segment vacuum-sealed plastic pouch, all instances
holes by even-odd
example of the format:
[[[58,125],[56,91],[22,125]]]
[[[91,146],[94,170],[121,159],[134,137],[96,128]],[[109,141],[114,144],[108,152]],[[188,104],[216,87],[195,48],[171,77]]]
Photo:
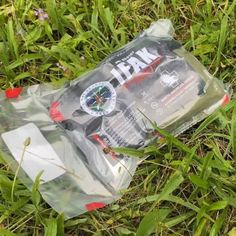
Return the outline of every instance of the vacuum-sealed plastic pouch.
[[[158,126],[173,134],[177,135],[204,118],[221,106],[229,101],[229,95],[222,83],[207,72],[205,68],[172,37],[174,31],[171,22],[163,19],[156,22],[147,29],[131,42],[105,59],[91,72],[57,90],[48,85],[37,85],[26,88],[18,98],[12,99],[1,98],[0,128],[2,133],[1,148],[7,161],[16,167],[21,163],[21,172],[19,176],[29,188],[37,176],[42,170],[40,190],[43,197],[56,211],[64,213],[67,218],[75,216],[84,212],[100,208],[120,197],[120,192],[128,187],[139,161],[138,159],[115,153],[111,147],[123,147],[142,148],[152,141],[154,137],[150,120],[155,121]],[[26,148],[23,142],[30,137],[30,143]]]

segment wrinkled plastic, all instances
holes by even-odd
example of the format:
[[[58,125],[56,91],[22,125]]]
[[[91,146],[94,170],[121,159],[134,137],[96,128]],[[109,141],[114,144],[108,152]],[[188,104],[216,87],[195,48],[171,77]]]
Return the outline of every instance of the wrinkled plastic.
[[[174,30],[170,20],[159,20],[142,33],[134,40],[104,60],[91,72],[59,89],[55,89],[50,85],[35,85],[24,89],[19,97],[8,99],[2,93],[0,103],[0,130],[2,135],[1,144],[2,155],[15,170],[20,162],[22,167],[18,176],[30,189],[39,170],[44,170],[41,176],[40,192],[47,203],[51,205],[57,212],[64,213],[68,219],[84,212],[100,208],[120,198],[122,190],[128,188],[138,163],[139,159],[116,154],[110,147],[125,147],[140,148],[146,146],[154,137],[149,119],[156,122],[158,126],[176,135],[184,131],[210,114],[222,105],[228,102],[229,96],[222,83],[209,74],[205,68],[172,37]],[[29,146],[25,147],[24,142],[28,135],[31,140]],[[21,164],[20,152],[24,154]],[[45,157],[48,152],[49,157]]]

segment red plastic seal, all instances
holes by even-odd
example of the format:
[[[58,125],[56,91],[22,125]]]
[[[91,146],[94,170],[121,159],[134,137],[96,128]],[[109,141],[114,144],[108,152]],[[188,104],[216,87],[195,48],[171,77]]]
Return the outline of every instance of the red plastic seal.
[[[64,120],[64,118],[60,111],[58,110],[60,103],[58,102],[52,102],[51,106],[49,111],[51,119],[55,121],[60,122]]]
[[[230,98],[229,95],[224,95],[222,105],[226,105],[230,102]]]
[[[89,203],[85,205],[85,206],[88,211],[92,211],[97,209],[102,208],[106,206],[106,204],[102,202],[91,202],[93,203]]]
[[[23,89],[22,87],[18,87],[16,88],[10,88],[6,89],[5,94],[6,97],[10,99],[15,98],[17,98],[19,96]]]

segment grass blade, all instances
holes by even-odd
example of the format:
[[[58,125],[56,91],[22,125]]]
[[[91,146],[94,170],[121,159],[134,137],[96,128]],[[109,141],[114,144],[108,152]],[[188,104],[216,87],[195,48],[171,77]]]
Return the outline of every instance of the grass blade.
[[[215,236],[219,235],[219,232],[223,225],[225,221],[226,215],[227,217],[228,208],[226,208],[221,214],[217,220],[216,220],[211,229],[210,232],[209,236]]]
[[[225,15],[222,20],[221,25],[219,40],[217,52],[216,63],[217,66],[221,65],[220,64],[221,56],[223,52],[224,49],[227,36],[228,26],[228,17],[229,16]]]
[[[166,218],[171,211],[170,209],[160,209],[148,213],[142,220],[139,226],[137,231],[136,236],[147,236],[153,233],[158,225],[159,224]]]
[[[170,218],[169,219],[165,221],[164,225],[169,228],[170,228],[181,223],[189,218],[194,216],[196,214],[193,212],[187,212],[189,213],[182,214],[178,216]]]
[[[192,183],[198,187],[205,189],[208,189],[209,187],[209,186],[208,182],[204,180],[197,175],[190,175],[189,178]]]
[[[17,59],[19,56],[18,50],[18,46],[16,38],[14,32],[15,31],[13,25],[13,20],[11,19],[9,19],[7,26],[7,34],[8,44],[12,54],[13,56],[14,54]]]
[[[53,218],[51,219],[47,219],[45,225],[44,224],[45,229],[45,233],[44,236],[57,236],[57,220]]]
[[[231,123],[231,143],[233,152],[233,156],[236,161],[236,105],[233,110],[232,118]]]

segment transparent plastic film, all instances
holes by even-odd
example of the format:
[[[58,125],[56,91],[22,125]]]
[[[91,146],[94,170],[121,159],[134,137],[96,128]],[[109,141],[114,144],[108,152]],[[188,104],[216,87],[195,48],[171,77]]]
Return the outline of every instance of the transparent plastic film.
[[[153,137],[152,127],[149,120],[155,121],[159,127],[177,135],[201,120],[229,101],[229,94],[222,83],[207,72],[204,66],[181,46],[172,36],[174,32],[173,26],[169,20],[161,19],[153,24],[132,41],[106,58],[92,71],[58,89],[54,89],[52,85],[35,85],[24,89],[18,97],[12,98],[5,98],[2,92],[0,100],[0,109],[1,151],[7,162],[11,165],[14,171],[20,163],[21,169],[18,176],[30,189],[37,175],[41,173],[40,191],[46,202],[54,208],[57,212],[65,214],[66,218],[70,218],[86,212],[100,208],[120,198],[122,190],[127,189],[139,162],[139,159],[115,153],[110,147],[124,147],[141,148],[149,144]],[[29,145],[24,148],[24,141],[30,139]]]

